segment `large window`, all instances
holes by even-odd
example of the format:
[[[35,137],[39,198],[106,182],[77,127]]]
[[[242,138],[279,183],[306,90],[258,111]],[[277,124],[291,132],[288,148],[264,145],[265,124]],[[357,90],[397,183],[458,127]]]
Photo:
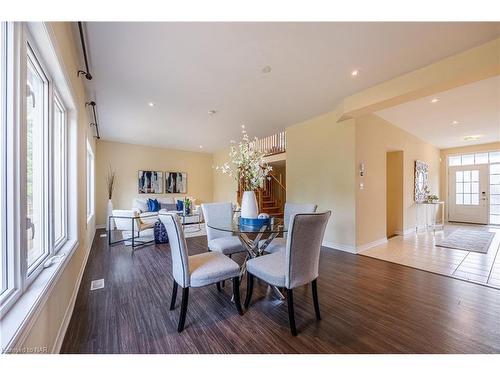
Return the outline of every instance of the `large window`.
[[[448,156],[448,162],[449,166],[459,166],[476,165],[493,163],[500,162],[500,151],[493,152],[483,152],[472,154],[454,155]]]
[[[48,199],[47,195],[46,182],[47,171],[45,167],[48,156],[48,151],[45,145],[49,109],[48,94],[48,79],[29,46],[28,45],[27,62],[26,91],[26,215],[27,259],[29,273],[49,254],[46,212]]]
[[[2,315],[17,301],[32,284],[46,279],[37,277],[44,269],[49,268],[75,247],[77,235],[75,225],[69,222],[71,216],[76,223],[75,192],[72,188],[70,200],[68,163],[75,164],[75,157],[68,144],[70,137],[67,102],[75,108],[70,86],[65,79],[58,61],[54,59],[55,54],[49,52],[52,45],[41,24],[11,23],[0,23],[0,182],[1,186],[0,205],[0,240],[1,244],[0,291],[0,308]],[[32,37],[29,27],[39,27]],[[46,261],[56,255],[61,255],[50,262]],[[32,298],[33,294],[28,294],[28,298]]]
[[[89,220],[93,217],[94,213],[94,155],[91,147],[87,139],[87,220]]]
[[[490,224],[500,225],[500,151],[496,154],[498,155],[496,159],[494,159],[495,163],[490,164]]]
[[[6,38],[6,23],[0,23],[0,183],[2,187],[1,191],[0,200],[0,263],[1,267],[0,272],[0,296],[4,293],[7,288],[7,263],[6,240],[6,230],[5,226],[6,222],[5,207],[5,190],[4,186],[5,176],[6,150],[6,92],[7,88],[6,71],[6,57],[7,53],[6,49],[7,45]]]

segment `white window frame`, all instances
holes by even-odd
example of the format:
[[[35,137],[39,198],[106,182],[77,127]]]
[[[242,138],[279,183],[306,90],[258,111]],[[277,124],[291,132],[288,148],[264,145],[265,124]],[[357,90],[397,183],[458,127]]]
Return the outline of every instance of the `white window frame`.
[[[31,283],[42,270],[45,262],[53,253],[53,248],[50,234],[47,229],[53,226],[49,225],[51,216],[52,200],[49,193],[52,186],[48,177],[52,174],[51,161],[51,146],[49,141],[51,137],[50,129],[53,123],[53,112],[52,107],[53,85],[51,80],[36,48],[34,41],[26,30],[26,38],[25,42],[27,59],[28,57],[41,77],[44,81],[43,124],[43,170],[42,194],[43,200],[42,204],[43,208],[43,222],[41,228],[37,228],[37,232],[43,234],[42,242],[45,249],[44,253],[31,265],[26,269],[27,286]],[[22,123],[21,164],[25,171],[26,161],[26,131],[27,127],[26,116],[26,105],[23,114]],[[22,201],[24,205],[23,210],[22,220],[25,221],[27,216],[26,197],[27,193],[26,190],[27,182],[25,173],[21,173]],[[23,259],[27,259],[27,234],[22,232],[22,243],[21,252]],[[23,77],[27,76],[27,64],[23,65]]]
[[[2,46],[6,49],[0,49],[0,59],[2,60],[0,74],[3,76],[1,82],[5,83],[5,87],[0,85],[0,105],[3,109],[0,113],[0,142],[5,144],[0,159],[2,173],[0,175],[0,186],[2,187],[0,191],[1,209],[2,219],[0,233],[1,233],[0,240],[1,262],[0,267],[2,267],[2,276],[0,292],[0,298],[9,291],[9,272],[8,265],[9,255],[7,251],[7,215],[4,215],[4,210],[7,206],[6,181],[7,155],[7,122],[8,108],[7,81],[9,64],[7,62],[7,55],[6,51],[9,47],[9,43],[8,24],[4,23],[0,23],[0,36],[3,40]]]
[[[7,283],[7,289],[0,295],[0,316],[4,314],[17,300],[23,292],[22,265],[21,237],[19,228],[21,227],[21,205],[14,202],[21,202],[19,162],[21,125],[20,117],[26,103],[22,99],[26,88],[21,83],[22,72],[21,68],[26,59],[21,47],[23,39],[23,27],[16,23],[6,23],[7,37],[7,53],[6,60],[7,64],[6,97],[6,115],[5,138],[6,150],[5,161],[6,175],[12,178],[2,180],[2,189],[6,201],[5,212],[0,213],[6,217],[6,224],[5,231],[6,235],[5,244]]]
[[[62,160],[62,176],[61,176],[63,188],[62,204],[63,216],[62,220],[63,236],[59,239],[55,239],[55,228],[51,234],[53,237],[54,249],[58,252],[68,239],[68,188],[69,190],[68,181],[68,162],[67,164],[68,156],[68,133],[67,128],[68,124],[67,111],[56,89],[53,92],[54,114],[52,124],[55,125],[55,113],[56,115],[55,106],[56,106],[60,109],[62,116],[62,139],[64,139],[62,154],[63,154]],[[54,153],[52,153],[53,158],[50,164],[56,172]],[[51,209],[55,210],[55,198],[52,194],[52,198],[54,202]],[[52,183],[55,184],[55,172],[53,175]],[[54,141],[54,135],[52,135],[50,140]],[[52,150],[55,150],[55,145],[53,145]],[[55,189],[51,189],[52,192],[55,192]]]
[[[76,96],[64,64],[62,55],[50,23],[36,22],[7,22],[7,104],[6,135],[5,176],[10,176],[1,181],[6,204],[3,214],[6,220],[6,242],[5,251],[7,255],[8,289],[0,295],[0,346],[4,352],[15,346],[26,333],[34,320],[42,310],[44,302],[78,247],[78,132]],[[26,251],[26,137],[26,77],[27,49],[28,41],[49,79],[48,114],[53,117],[52,103],[56,94],[66,112],[66,154],[67,158],[65,168],[67,189],[66,204],[66,241],[62,241],[55,246],[53,226],[49,224],[54,212],[53,195],[48,193],[54,182],[53,178],[46,178],[46,187],[47,212],[46,225],[53,230],[45,233],[49,243],[50,256],[28,275]],[[45,171],[49,177],[53,171],[53,161],[52,142],[51,125],[45,134],[48,152],[45,162]],[[53,118],[49,118],[48,124],[53,125]],[[55,85],[59,90],[54,92]]]
[[[95,208],[95,158],[93,150],[87,138],[86,147],[86,160],[86,164],[87,177],[86,175],[87,183],[87,201],[86,199],[87,204],[86,208],[87,216],[87,222],[89,222],[94,218]]]

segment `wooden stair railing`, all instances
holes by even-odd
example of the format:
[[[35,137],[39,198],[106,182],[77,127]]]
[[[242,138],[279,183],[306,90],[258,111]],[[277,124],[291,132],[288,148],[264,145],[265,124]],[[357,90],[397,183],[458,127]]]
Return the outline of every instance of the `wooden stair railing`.
[[[263,138],[256,140],[255,146],[258,150],[262,152],[267,156],[273,155],[286,152],[286,132],[285,131]]]
[[[283,177],[281,174],[277,176],[270,172],[262,188],[257,189],[255,192],[258,204],[259,213],[265,213],[275,217],[283,217],[284,211],[284,207],[286,200],[286,188]],[[241,207],[241,202],[243,191],[238,185],[237,198],[238,203]]]

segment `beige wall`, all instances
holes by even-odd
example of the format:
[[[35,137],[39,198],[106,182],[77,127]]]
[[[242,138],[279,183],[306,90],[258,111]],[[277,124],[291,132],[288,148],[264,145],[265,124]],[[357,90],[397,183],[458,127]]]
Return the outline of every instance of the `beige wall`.
[[[187,172],[187,194],[182,194],[196,198],[196,204],[213,201],[213,173],[212,169],[213,159],[212,155],[208,153],[192,152],[146,146],[129,144],[99,140],[96,146],[96,209],[97,225],[105,225],[108,198],[106,186],[106,176],[110,164],[116,175],[116,184],[112,199],[114,208],[123,209],[130,209],[134,198],[139,196],[138,191],[138,170],[171,171]],[[154,197],[182,196],[179,194],[141,194],[141,197]]]
[[[358,246],[380,240],[386,237],[386,152],[404,150],[403,209],[403,223],[405,231],[415,226],[414,185],[414,162],[418,159],[426,162],[430,165],[429,176],[429,187],[432,193],[438,194],[439,190],[440,156],[438,149],[375,115],[366,115],[356,120],[356,165],[365,162],[364,190],[356,189],[356,242]],[[362,179],[358,174],[356,179],[358,187]]]
[[[71,82],[74,91],[77,108],[78,137],[77,141],[78,147],[77,189],[78,193],[78,218],[79,246],[59,278],[43,306],[34,323],[23,342],[15,345],[19,347],[47,347],[49,351],[53,350],[55,344],[62,326],[67,323],[70,316],[68,309],[76,296],[76,287],[95,233],[94,221],[92,219],[87,225],[86,210],[86,140],[88,136],[92,146],[94,146],[94,130],[89,125],[89,119],[84,105],[87,100],[81,78],[77,78],[75,72],[82,67],[77,63],[75,45],[70,23],[56,23],[50,23],[58,45],[67,75]]]
[[[355,127],[354,119],[338,123],[338,113],[332,112],[295,125],[287,129],[286,181],[287,191],[287,201],[301,203],[317,203],[319,211],[332,210],[332,215],[325,234],[325,243],[340,248],[353,251],[355,243]]]
[[[342,119],[358,117],[406,102],[447,90],[494,76],[500,75],[500,37],[494,40],[439,61],[424,67],[379,84],[345,98],[340,106],[342,113]]]
[[[500,142],[496,142],[484,144],[444,149],[440,151],[441,160],[440,169],[441,182],[440,180],[440,198],[446,202],[445,207],[445,221],[448,217],[448,183],[447,185],[448,178],[447,159],[449,155],[458,154],[463,154],[479,152],[486,151],[491,151],[500,150]]]
[[[403,218],[404,177],[404,151],[393,151],[386,153],[386,214],[387,226],[386,231],[387,237],[402,233],[404,229]]]
[[[237,185],[236,181],[227,175],[223,174],[215,169],[216,166],[220,166],[229,160],[229,147],[218,151],[213,154],[213,164],[214,168],[212,169],[213,177],[213,187],[214,191],[213,200],[215,202],[231,202],[236,203],[237,199]]]

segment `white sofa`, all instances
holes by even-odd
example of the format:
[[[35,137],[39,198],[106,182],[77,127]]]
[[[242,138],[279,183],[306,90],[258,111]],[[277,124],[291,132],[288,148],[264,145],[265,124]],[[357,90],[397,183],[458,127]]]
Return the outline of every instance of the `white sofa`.
[[[173,207],[162,208],[159,212],[173,212],[180,213],[174,206],[178,200],[184,200],[186,197],[178,196],[180,197],[137,197],[133,199],[132,208],[133,210],[137,211],[142,222],[146,224],[154,224],[158,219],[158,212],[150,212],[148,208],[147,203],[148,199],[157,199],[160,204],[165,205],[171,205]],[[200,207],[195,205],[196,199],[188,196],[192,203],[192,212],[200,215],[193,216],[189,216],[180,221],[186,224],[192,224],[204,221],[202,211]]]

